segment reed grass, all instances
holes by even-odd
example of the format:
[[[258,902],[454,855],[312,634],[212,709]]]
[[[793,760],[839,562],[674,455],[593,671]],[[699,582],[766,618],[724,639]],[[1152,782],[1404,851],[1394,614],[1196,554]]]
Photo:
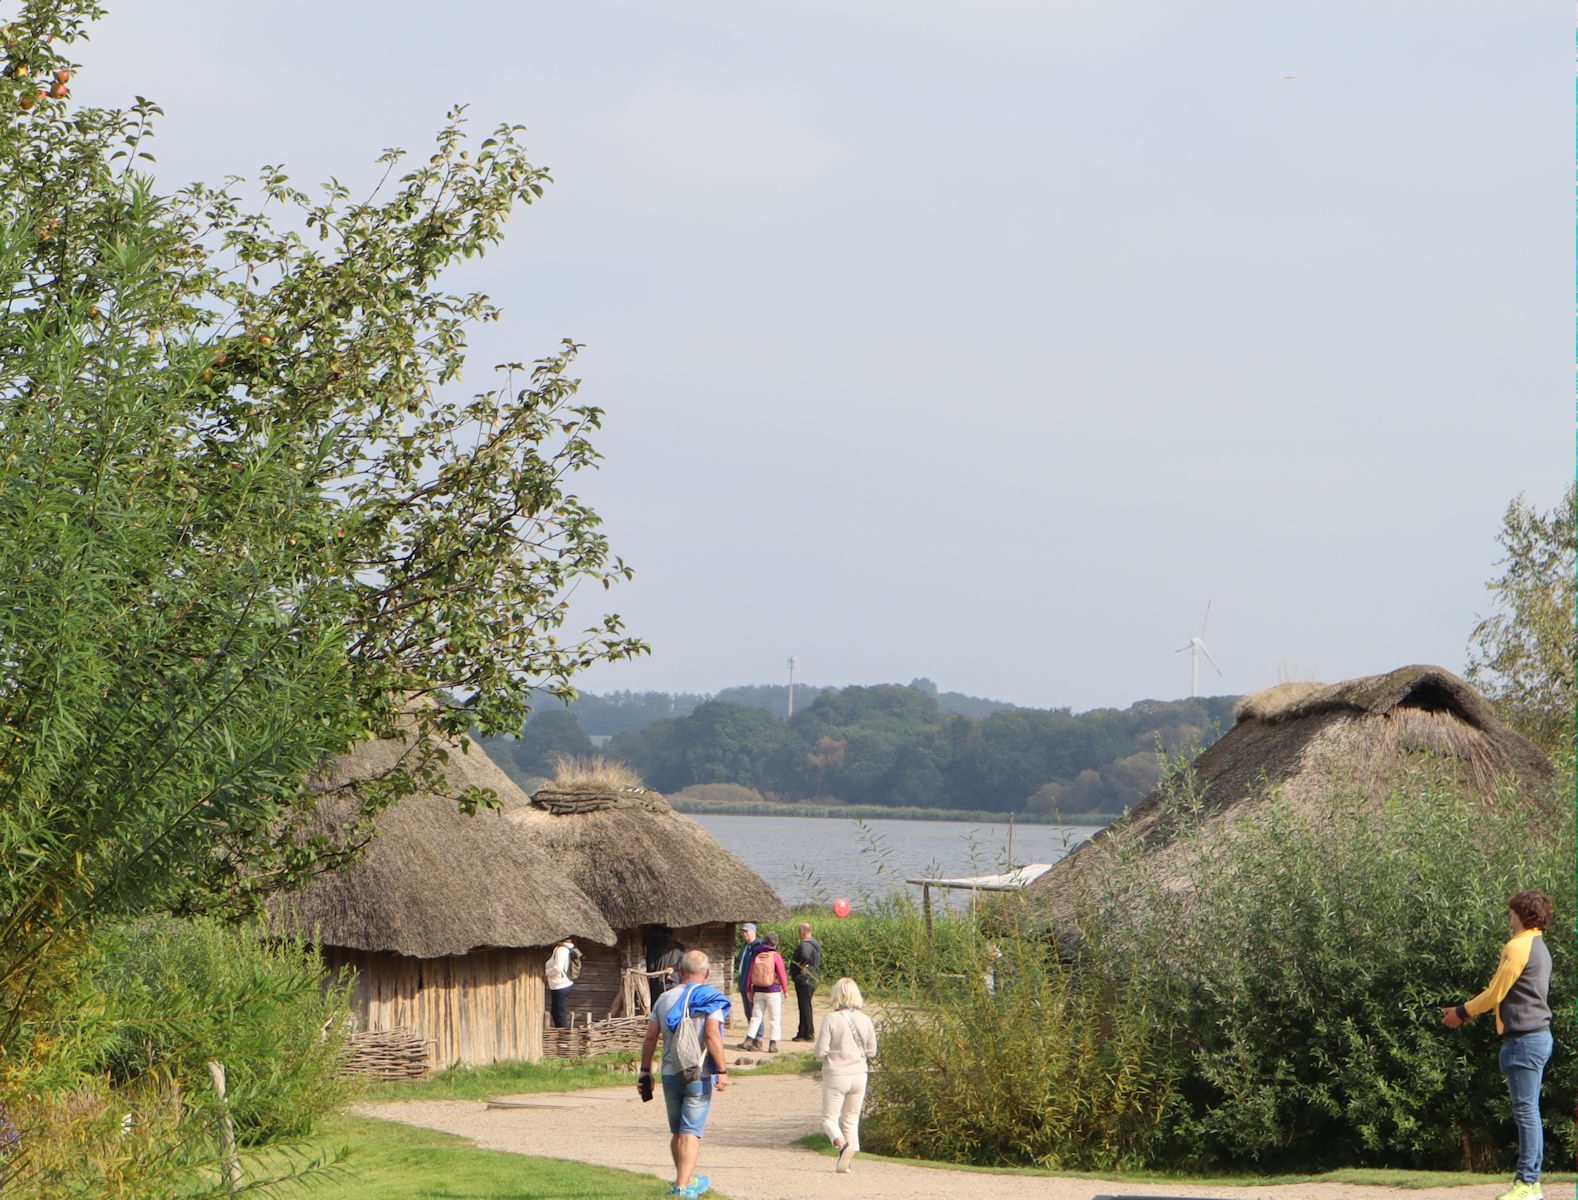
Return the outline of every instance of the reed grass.
[[[614,791],[643,787],[641,776],[624,762],[599,755],[582,756],[556,755],[551,760],[553,771],[552,784],[563,787],[581,787],[602,788]]]
[[[983,824],[1006,824],[1011,816],[1020,825],[1105,826],[1119,819],[1119,814],[1071,814],[1049,815],[963,809],[937,809],[917,807],[891,807],[876,805],[842,805],[792,802],[735,800],[709,800],[681,795],[668,797],[669,803],[677,811],[689,814],[704,814],[797,817],[854,820],[926,820],[964,822]]]

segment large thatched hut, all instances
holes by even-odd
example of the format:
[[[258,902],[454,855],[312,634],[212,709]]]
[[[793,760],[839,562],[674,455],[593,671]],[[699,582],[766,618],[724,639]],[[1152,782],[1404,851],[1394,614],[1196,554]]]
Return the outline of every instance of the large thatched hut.
[[[320,876],[301,890],[271,903],[273,927],[298,933],[319,942],[327,965],[358,972],[352,1005],[358,1031],[411,1029],[431,1044],[432,1066],[541,1058],[546,1004],[543,966],[554,942],[573,935],[588,948],[615,943],[615,935],[597,908],[536,845],[498,811],[462,814],[456,798],[467,787],[491,788],[505,804],[525,804],[525,796],[480,749],[450,746],[446,763],[434,764],[444,778],[443,790],[411,794],[380,814],[363,856],[346,870]],[[355,807],[351,794],[357,786],[411,767],[412,749],[405,740],[370,741],[331,763],[323,775],[315,832],[344,836]]]
[[[1459,677],[1439,667],[1416,665],[1336,684],[1284,683],[1245,698],[1238,707],[1234,726],[1193,761],[1194,785],[1205,819],[1225,832],[1236,821],[1253,819],[1258,799],[1274,784],[1286,801],[1302,806],[1323,804],[1340,794],[1376,797],[1390,787],[1400,771],[1421,767],[1450,772],[1465,786],[1489,801],[1504,782],[1531,786],[1550,776],[1550,764],[1538,748],[1498,720],[1487,702]],[[1161,788],[1133,809],[1126,823],[1094,835],[1029,887],[1028,896],[1044,901],[1055,923],[1066,928],[1073,885],[1099,867],[1112,837],[1135,838],[1160,873],[1187,887],[1188,866],[1172,851],[1174,826]]]
[[[725,991],[733,991],[735,932],[739,922],[784,919],[789,913],[773,889],[692,818],[674,811],[658,792],[638,787],[611,787],[605,784],[552,784],[537,791],[528,802],[508,805],[505,816],[543,850],[570,882],[591,898],[618,938],[611,947],[584,947],[583,970],[572,997],[571,1010],[598,1019],[606,1015],[621,995],[625,971],[644,969],[647,939],[668,930],[689,948],[705,950],[713,964],[713,983]]]

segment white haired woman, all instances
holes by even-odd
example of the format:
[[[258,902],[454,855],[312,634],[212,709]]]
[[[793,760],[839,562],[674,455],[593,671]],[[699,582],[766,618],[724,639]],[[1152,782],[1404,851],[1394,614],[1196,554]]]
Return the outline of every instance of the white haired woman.
[[[868,1064],[877,1054],[877,1037],[873,1023],[863,1010],[863,997],[855,982],[846,976],[835,983],[830,996],[833,1012],[822,1022],[813,1051],[823,1062],[822,1080],[823,1126],[833,1145],[840,1150],[835,1171],[846,1174],[859,1145],[858,1128],[867,1086]]]

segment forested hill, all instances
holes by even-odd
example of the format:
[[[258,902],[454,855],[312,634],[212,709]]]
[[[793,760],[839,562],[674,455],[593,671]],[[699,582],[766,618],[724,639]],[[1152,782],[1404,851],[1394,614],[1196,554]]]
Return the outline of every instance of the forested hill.
[[[783,717],[789,710],[789,690],[786,684],[733,686],[713,694],[619,691],[601,694],[584,693],[569,707],[583,732],[594,737],[612,735],[640,729],[659,720],[687,717],[699,706],[710,701],[762,709]],[[1006,702],[976,697],[957,692],[940,692],[931,680],[917,677],[909,686],[935,695],[941,712],[981,717],[1013,706]],[[820,694],[834,689],[818,685],[796,684],[794,690],[795,707],[802,709],[813,703]]]
[[[928,680],[908,684],[796,690],[796,713],[788,719],[768,706],[723,698],[731,693],[770,700],[770,688],[734,689],[694,704],[685,715],[663,717],[616,734],[605,752],[632,765],[652,788],[671,793],[700,784],[734,783],[786,801],[831,800],[847,804],[1039,813],[1117,813],[1144,796],[1157,780],[1157,745],[1173,750],[1206,746],[1231,724],[1236,696],[1140,702],[1125,709],[1068,710],[1000,706],[978,717],[948,711]],[[593,746],[574,711],[552,706],[536,713],[519,740],[491,741],[486,748],[519,778],[547,774],[554,753],[587,753]]]

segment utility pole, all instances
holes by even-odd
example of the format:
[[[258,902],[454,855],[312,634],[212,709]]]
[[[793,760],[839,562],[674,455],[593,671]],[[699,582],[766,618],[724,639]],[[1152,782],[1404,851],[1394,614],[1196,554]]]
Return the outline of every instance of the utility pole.
[[[787,661],[789,675],[788,694],[787,717],[792,718],[793,714],[794,688],[794,676],[795,660],[791,655]]]

